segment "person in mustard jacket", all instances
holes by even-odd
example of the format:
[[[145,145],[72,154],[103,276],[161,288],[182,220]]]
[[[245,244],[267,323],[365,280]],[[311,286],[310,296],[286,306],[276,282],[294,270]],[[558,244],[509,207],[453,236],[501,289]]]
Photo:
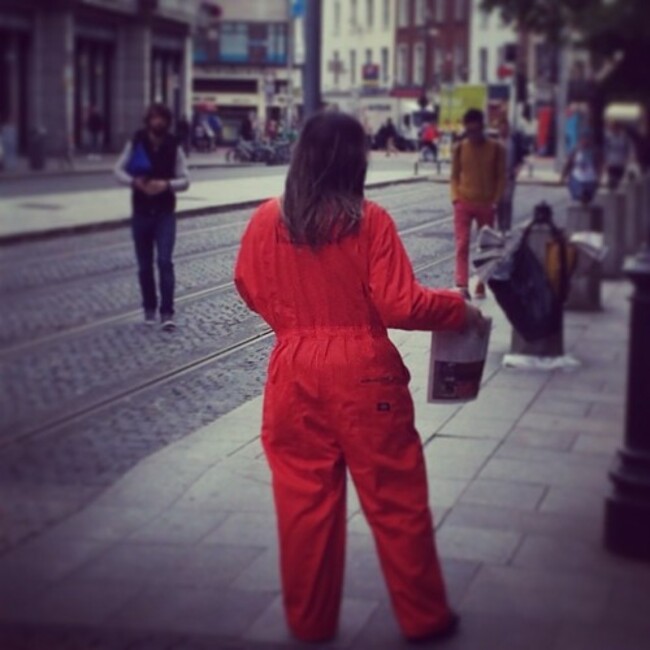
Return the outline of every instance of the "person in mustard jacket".
[[[286,620],[293,635],[302,641],[326,641],[336,636],[343,581],[346,530],[346,468],[351,474],[365,515],[371,527],[396,616],[406,638],[416,641],[446,636],[456,628],[457,618],[449,607],[435,544],[422,445],[415,425],[408,371],[385,329],[456,330],[480,324],[483,316],[454,290],[430,290],[419,285],[390,215],[378,205],[363,198],[367,156],[363,126],[352,117],[329,111],[310,118],[304,126],[293,155],[282,198],[265,202],[255,211],[243,235],[235,270],[235,285],[247,305],[267,321],[278,337],[270,358],[263,407],[262,442],[271,469],[280,543],[280,564]]]

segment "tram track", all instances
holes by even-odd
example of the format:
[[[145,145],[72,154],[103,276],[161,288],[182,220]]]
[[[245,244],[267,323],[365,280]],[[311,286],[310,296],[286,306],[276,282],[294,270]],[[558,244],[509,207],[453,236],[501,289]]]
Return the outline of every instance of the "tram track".
[[[139,382],[134,383],[127,387],[120,387],[82,407],[62,413],[48,421],[27,430],[14,435],[9,435],[0,440],[0,450],[14,444],[46,435],[55,434],[70,425],[119,404],[122,400],[130,399],[149,390],[173,381],[231,355],[245,350],[253,345],[273,336],[273,330],[263,325],[259,331],[235,343],[210,353],[181,364],[170,370],[164,371]],[[414,267],[415,273],[419,273],[451,261],[454,257],[453,253],[440,257],[432,262],[419,265]]]
[[[49,333],[39,337],[25,340],[0,349],[0,360],[46,345],[59,342],[106,327],[123,323],[138,318],[141,314],[141,307],[133,306],[121,312],[62,330]],[[217,295],[234,287],[232,281],[227,281],[214,286],[202,288],[182,294],[176,297],[176,304],[182,304]],[[452,218],[450,214],[439,219],[425,222],[400,230],[400,236],[407,236],[450,222]],[[219,249],[219,253],[238,251],[239,243],[234,245]],[[200,253],[201,258],[209,257],[215,254],[215,250]]]
[[[58,433],[65,437],[67,426],[76,423],[113,407],[117,407],[130,398],[154,388],[168,384],[192,372],[218,362],[238,352],[242,352],[254,345],[272,336],[272,332],[260,322],[256,330],[250,328],[255,326],[250,322],[248,335],[238,341],[231,337],[231,342],[222,348],[199,354],[188,360],[180,360],[172,368],[164,370],[154,368],[149,376],[134,380],[127,376],[121,383],[117,383],[89,396],[87,402],[80,405],[78,392],[76,402],[66,408],[64,400],[61,409],[52,413],[53,409],[46,409],[40,422],[30,424],[28,420],[23,422],[25,426],[22,430],[18,420],[10,423],[16,431],[10,434],[11,427],[7,427],[6,438],[0,442],[0,449],[22,442]],[[436,253],[437,257],[432,261],[414,265],[414,271],[418,274],[449,262],[454,259],[454,254],[448,246]],[[428,230],[452,221],[451,214],[441,218],[400,229],[399,232],[402,237]],[[192,298],[205,297],[216,291],[227,292],[233,290],[233,282],[229,281],[218,286],[209,288],[193,293]],[[131,317],[140,313],[139,309],[132,312],[112,316],[108,322],[89,324],[85,331]],[[73,331],[69,330],[56,335],[58,339],[69,338],[79,334],[79,330]],[[236,336],[237,329],[246,325],[246,321],[232,322],[232,331]],[[33,349],[34,342],[22,344],[22,350]],[[420,252],[420,258],[427,255]],[[47,342],[54,340],[51,335]],[[44,336],[40,341],[45,342]]]

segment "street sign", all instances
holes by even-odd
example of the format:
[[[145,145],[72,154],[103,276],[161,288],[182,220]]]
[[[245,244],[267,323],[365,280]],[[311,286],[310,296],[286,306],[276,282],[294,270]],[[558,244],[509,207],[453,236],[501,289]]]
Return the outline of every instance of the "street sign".
[[[302,17],[305,12],[305,0],[291,0],[291,17],[294,18]]]

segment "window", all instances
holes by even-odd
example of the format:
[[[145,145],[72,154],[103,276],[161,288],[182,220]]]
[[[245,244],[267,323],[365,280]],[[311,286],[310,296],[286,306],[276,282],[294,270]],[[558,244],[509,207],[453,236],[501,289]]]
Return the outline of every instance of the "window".
[[[480,17],[480,28],[483,30],[487,30],[489,27],[490,12],[486,10],[481,10]]]
[[[243,23],[222,23],[219,44],[219,61],[224,62],[243,63],[247,62],[249,57],[248,48],[249,40],[248,29],[248,25]]]
[[[408,55],[408,48],[404,43],[398,46],[397,54],[396,79],[398,85],[404,85],[407,83],[408,61],[407,59]]]
[[[358,24],[358,0],[350,0],[350,23],[352,28],[356,28]]]
[[[480,82],[484,83],[488,83],[488,49],[485,47],[481,47],[479,51],[479,78]]]
[[[368,48],[365,51],[365,63],[367,64],[371,64],[372,62],[372,49]]]
[[[265,63],[282,64],[286,61],[286,26],[283,24],[268,24],[267,29],[266,54]]]
[[[349,56],[350,64],[350,84],[355,85],[357,81],[357,54],[356,50],[350,50]]]
[[[425,51],[424,44],[420,43],[415,45],[413,52],[413,83],[417,85],[422,85],[424,82]]]
[[[383,84],[389,84],[389,51],[387,47],[383,47],[381,50],[381,80]]]
[[[333,77],[334,84],[337,88],[339,85],[339,80],[340,76],[343,71],[343,64],[340,58],[339,50],[335,50],[333,53],[333,58],[330,62],[330,69],[332,73]]]
[[[445,9],[447,0],[434,0],[435,4],[435,9],[434,13],[436,22],[444,22],[445,20],[446,13]]]
[[[409,8],[410,0],[398,0],[398,27],[404,27],[408,26],[409,22]]]
[[[341,15],[341,4],[339,0],[335,0],[333,8],[333,12],[334,34],[336,35],[340,35]]]
[[[373,28],[374,18],[374,8],[375,0],[366,0],[366,25],[368,29]]]
[[[454,55],[454,76],[460,79],[463,79],[466,73],[466,69],[465,48],[462,43],[456,43]]]
[[[414,24],[418,26],[423,26],[426,22],[426,5],[425,0],[415,0],[415,9]]]
[[[454,18],[456,21],[460,21],[464,19],[466,15],[466,0],[454,0]]]
[[[383,16],[382,21],[384,30],[387,30],[390,26],[390,10],[391,0],[383,0]]]

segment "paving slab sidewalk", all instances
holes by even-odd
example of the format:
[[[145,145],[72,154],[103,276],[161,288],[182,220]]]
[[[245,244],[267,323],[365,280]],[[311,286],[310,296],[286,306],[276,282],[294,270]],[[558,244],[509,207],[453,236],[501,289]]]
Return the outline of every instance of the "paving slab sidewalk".
[[[623,281],[604,284],[604,312],[593,314],[565,314],[566,348],[582,365],[572,372],[503,369],[500,361],[510,345],[510,327],[490,297],[483,308],[495,321],[480,399],[463,405],[433,405],[426,402],[429,333],[390,332],[410,368],[419,429],[424,442],[438,542],[452,602],[462,615],[462,632],[443,646],[460,650],[646,650],[650,631],[650,566],[609,555],[602,547],[603,499],[609,487],[607,473],[616,449],[622,440],[629,285]],[[282,618],[274,515],[269,475],[259,440],[261,400],[259,396],[182,440],[147,458],[84,510],[0,558],[0,626],[79,626],[108,633],[180,635],[209,640],[211,648],[302,647],[289,638]],[[380,649],[403,647],[379,569],[371,537],[350,484],[347,566],[340,637],[327,648]]]

